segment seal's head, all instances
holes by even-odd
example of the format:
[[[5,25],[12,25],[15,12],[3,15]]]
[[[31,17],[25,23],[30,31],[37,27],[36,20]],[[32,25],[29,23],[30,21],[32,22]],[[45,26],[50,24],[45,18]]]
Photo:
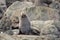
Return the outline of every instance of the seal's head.
[[[26,18],[27,17],[26,14],[22,14],[21,18]]]

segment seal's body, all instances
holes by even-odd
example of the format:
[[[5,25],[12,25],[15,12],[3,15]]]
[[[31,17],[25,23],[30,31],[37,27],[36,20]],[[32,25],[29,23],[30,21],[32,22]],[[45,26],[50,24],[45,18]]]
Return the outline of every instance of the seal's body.
[[[25,14],[24,13],[21,17],[21,25],[20,30],[22,34],[29,34],[30,30],[31,30],[31,26],[30,22]]]

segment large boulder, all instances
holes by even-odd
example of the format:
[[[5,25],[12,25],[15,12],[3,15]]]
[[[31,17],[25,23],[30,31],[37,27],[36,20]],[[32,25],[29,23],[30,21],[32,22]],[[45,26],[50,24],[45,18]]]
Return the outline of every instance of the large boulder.
[[[60,28],[59,24],[60,22],[59,21],[49,20],[47,21],[31,21],[31,28],[33,28],[39,31],[40,33],[40,35],[46,35],[53,34],[59,36],[60,34]]]
[[[59,32],[57,28],[54,24],[54,21],[52,20],[48,20],[50,21],[46,21],[43,28],[41,30],[41,35],[46,35],[53,34],[58,36]]]
[[[34,7],[33,3],[29,2],[21,2],[17,1],[13,3],[7,10],[4,15],[7,17],[12,18],[10,19],[14,19],[15,16],[15,20],[18,16],[18,19],[20,15],[21,17],[21,14],[25,12],[27,9],[27,8]]]
[[[39,6],[35,7],[33,7],[28,10],[27,14],[29,18],[31,21],[34,20],[45,20],[43,21],[50,20],[59,20],[59,16],[58,13],[59,11],[58,10],[46,7],[41,6],[37,7]]]
[[[43,21],[49,20],[53,20],[51,19],[55,20],[59,20],[59,16],[58,13],[59,11],[58,10],[46,7],[40,6],[35,7],[33,4],[34,3],[28,2],[22,2],[16,1],[18,2],[13,3],[7,10],[4,15],[7,17],[11,17],[10,18],[12,21],[15,20],[19,21],[16,19],[19,18],[19,15],[20,17],[23,13],[27,15],[30,20],[30,21],[35,20],[45,20]]]
[[[2,17],[0,24],[1,22],[0,27],[1,30],[2,28],[2,31],[7,33],[8,35],[10,32],[10,30],[8,33],[8,29],[9,31],[10,29],[12,26],[15,27],[19,27],[18,23],[19,25],[19,17],[23,16],[21,15],[21,11],[22,13],[24,9],[25,10],[27,8],[34,7],[33,3],[29,2],[22,2],[16,1],[18,2],[13,3],[7,10],[4,15],[3,18]],[[25,12],[25,11],[24,10],[24,12]],[[14,20],[11,20],[12,19]],[[21,19],[21,21],[22,21],[22,20]]]
[[[33,3],[29,2],[20,2],[18,1],[14,3],[8,8],[3,17],[1,20],[0,24],[1,22],[2,26],[1,24],[0,27],[4,26],[2,25],[7,23],[6,21],[8,20],[9,21],[10,19],[10,22],[7,22],[10,23],[12,21],[12,23],[14,26],[16,25],[15,22],[18,22],[19,18],[21,15],[21,11],[26,9],[27,8],[34,7]],[[13,23],[14,23],[15,24],[13,24]],[[18,25],[18,24],[17,23],[17,25]],[[12,20],[11,20],[11,19],[12,19]]]

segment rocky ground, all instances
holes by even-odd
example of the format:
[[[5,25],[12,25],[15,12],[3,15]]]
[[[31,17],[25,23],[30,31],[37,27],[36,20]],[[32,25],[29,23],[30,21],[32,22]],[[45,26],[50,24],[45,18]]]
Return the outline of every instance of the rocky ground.
[[[0,0],[0,40],[60,40],[60,1],[58,0]]]

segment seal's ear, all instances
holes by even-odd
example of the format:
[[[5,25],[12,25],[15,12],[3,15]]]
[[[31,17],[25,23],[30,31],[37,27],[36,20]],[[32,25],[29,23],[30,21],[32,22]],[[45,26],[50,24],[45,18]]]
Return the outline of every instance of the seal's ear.
[[[23,18],[25,18],[28,17],[24,14],[23,13],[21,17]]]

